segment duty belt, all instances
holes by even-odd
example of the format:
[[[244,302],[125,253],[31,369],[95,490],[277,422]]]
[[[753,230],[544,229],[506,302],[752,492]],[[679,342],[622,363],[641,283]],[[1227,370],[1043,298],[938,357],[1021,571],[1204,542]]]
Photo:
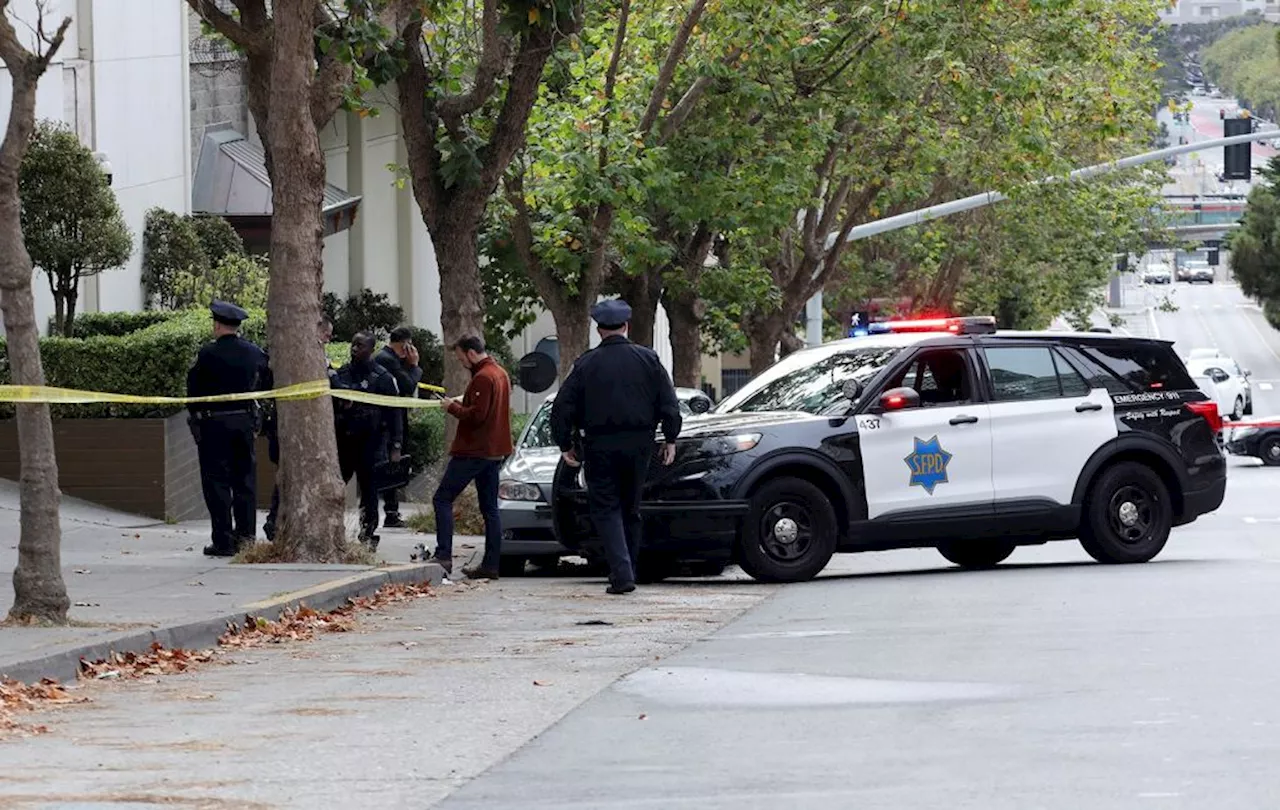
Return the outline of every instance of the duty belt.
[[[194,411],[192,415],[197,419],[207,419],[219,416],[252,414],[256,413],[255,409],[249,408],[241,408],[230,410],[206,410]]]

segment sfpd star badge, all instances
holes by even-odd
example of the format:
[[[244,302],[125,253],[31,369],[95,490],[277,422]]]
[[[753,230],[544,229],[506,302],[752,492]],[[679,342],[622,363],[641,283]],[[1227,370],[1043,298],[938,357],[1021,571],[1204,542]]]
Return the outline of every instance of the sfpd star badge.
[[[922,486],[930,496],[938,484],[948,482],[947,468],[952,456],[941,447],[937,435],[926,441],[914,437],[914,451],[903,459],[911,471],[909,482],[910,486]]]

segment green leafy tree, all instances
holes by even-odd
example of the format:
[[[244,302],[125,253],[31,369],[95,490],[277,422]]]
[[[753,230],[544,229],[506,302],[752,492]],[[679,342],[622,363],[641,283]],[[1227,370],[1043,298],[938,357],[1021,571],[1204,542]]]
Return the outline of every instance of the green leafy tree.
[[[157,207],[146,212],[142,243],[142,277],[147,306],[173,310],[193,305],[192,291],[198,279],[202,285],[222,264],[237,270],[249,267],[242,240],[229,223],[219,216],[179,215]]]
[[[1243,107],[1263,116],[1274,118],[1280,110],[1280,59],[1277,55],[1276,38],[1280,28],[1270,23],[1262,22],[1226,34],[1203,51],[1203,66],[1207,75],[1222,88],[1235,96]]]
[[[91,152],[66,125],[54,122],[39,122],[23,161],[19,182],[22,205],[22,222],[27,248],[35,265],[46,274],[55,305],[54,328],[58,335],[72,336],[81,280],[123,265],[132,254],[132,238],[106,176]]]
[[[1265,184],[1256,185],[1251,192],[1239,228],[1229,235],[1227,246],[1230,252],[1230,263],[1233,275],[1239,282],[1243,293],[1261,303],[1269,316],[1280,310],[1280,184],[1280,158],[1272,158],[1262,172]]]

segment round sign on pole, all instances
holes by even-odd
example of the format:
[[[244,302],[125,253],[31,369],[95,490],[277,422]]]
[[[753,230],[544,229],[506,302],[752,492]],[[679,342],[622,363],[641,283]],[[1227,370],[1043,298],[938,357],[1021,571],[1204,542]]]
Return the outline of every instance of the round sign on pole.
[[[526,391],[532,393],[540,393],[547,390],[555,383],[557,376],[557,366],[550,356],[542,352],[534,351],[522,357],[519,361],[519,386]]]

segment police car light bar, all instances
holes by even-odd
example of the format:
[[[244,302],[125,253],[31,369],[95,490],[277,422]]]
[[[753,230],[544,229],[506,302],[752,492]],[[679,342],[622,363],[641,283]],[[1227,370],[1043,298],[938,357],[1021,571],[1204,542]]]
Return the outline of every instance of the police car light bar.
[[[970,316],[966,317],[932,318],[874,323],[870,325],[870,333],[895,333],[932,332],[956,334],[988,334],[996,332],[996,322],[993,316]]]

